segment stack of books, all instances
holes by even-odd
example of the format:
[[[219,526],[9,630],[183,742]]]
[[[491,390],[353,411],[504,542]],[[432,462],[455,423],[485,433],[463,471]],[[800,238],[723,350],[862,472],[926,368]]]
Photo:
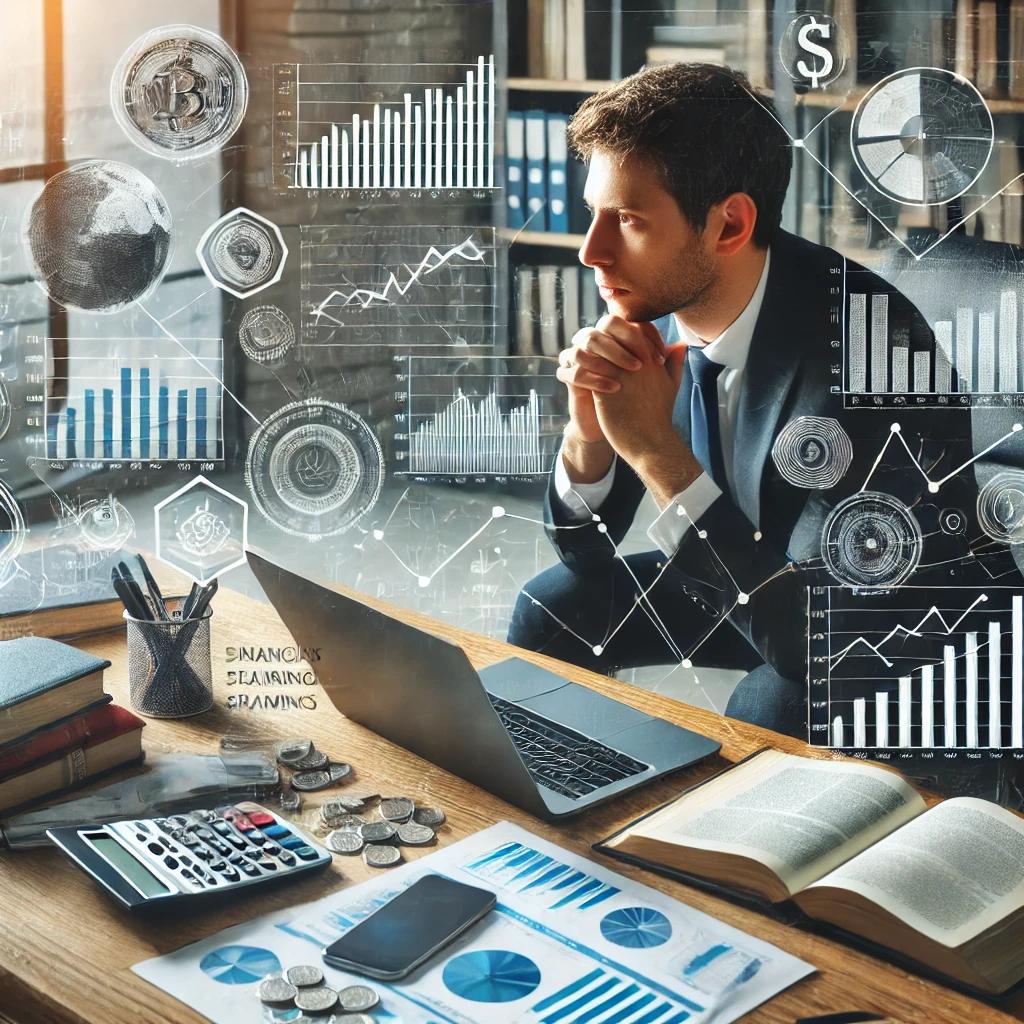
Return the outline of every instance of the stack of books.
[[[115,704],[103,690],[103,673],[110,663],[43,637],[24,637],[0,643],[0,814],[47,797],[57,797],[100,774],[142,758],[141,732],[145,722]]]

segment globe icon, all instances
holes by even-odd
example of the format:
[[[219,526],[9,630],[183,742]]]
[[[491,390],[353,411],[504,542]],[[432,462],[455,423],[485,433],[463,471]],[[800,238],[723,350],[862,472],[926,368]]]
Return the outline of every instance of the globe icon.
[[[151,180],[134,168],[119,162],[98,160],[81,163],[50,178],[30,210],[27,235],[38,283],[51,298],[65,307],[93,312],[114,313],[147,296],[159,282],[171,252],[171,217],[166,201]]]

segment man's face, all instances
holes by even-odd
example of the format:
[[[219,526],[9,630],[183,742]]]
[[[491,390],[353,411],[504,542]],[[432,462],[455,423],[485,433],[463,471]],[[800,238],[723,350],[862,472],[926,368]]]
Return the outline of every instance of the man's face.
[[[666,191],[656,168],[634,157],[622,160],[598,150],[591,157],[584,196],[592,215],[591,225],[578,255],[582,264],[595,269],[597,281],[610,313],[632,322],[648,322],[698,302],[716,278],[716,264],[703,239],[688,223],[674,198]]]

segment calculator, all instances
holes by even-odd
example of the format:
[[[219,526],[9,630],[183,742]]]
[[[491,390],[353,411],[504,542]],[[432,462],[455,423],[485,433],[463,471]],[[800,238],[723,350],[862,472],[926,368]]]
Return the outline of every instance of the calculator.
[[[62,827],[46,831],[53,843],[126,908],[134,909],[183,900],[192,901],[224,892],[255,886],[325,867],[333,858],[329,852],[289,823],[279,821],[271,811],[255,803],[245,802],[234,805],[151,819],[133,819],[93,826]]]

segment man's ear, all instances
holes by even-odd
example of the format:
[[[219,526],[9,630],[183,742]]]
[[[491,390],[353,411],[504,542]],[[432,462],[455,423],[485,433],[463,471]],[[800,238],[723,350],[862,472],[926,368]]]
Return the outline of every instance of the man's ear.
[[[743,249],[752,239],[757,219],[757,208],[752,198],[745,192],[736,192],[728,196],[712,208],[713,219],[718,231],[718,235],[715,250],[718,255],[731,256]]]

